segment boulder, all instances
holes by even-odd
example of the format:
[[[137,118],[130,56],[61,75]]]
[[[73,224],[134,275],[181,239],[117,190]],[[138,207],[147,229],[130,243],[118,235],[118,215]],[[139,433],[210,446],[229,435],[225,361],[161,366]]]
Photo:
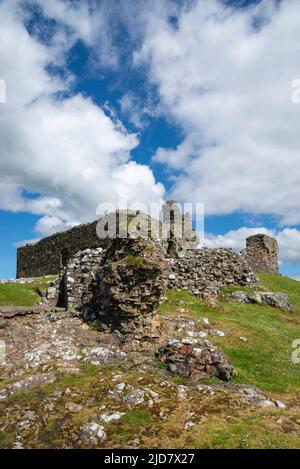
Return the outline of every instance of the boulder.
[[[257,303],[259,304],[264,303],[269,305],[273,307],[277,307],[285,309],[289,311],[293,311],[294,307],[290,303],[288,295],[282,293],[262,292],[258,292],[248,293],[241,291],[236,291],[226,296],[226,299],[234,301],[241,303]]]
[[[229,381],[234,373],[234,369],[228,359],[221,351],[206,340],[195,339],[190,337],[179,340],[175,339],[170,339],[158,350],[157,355],[160,360],[164,363],[171,372],[180,376],[194,380],[199,380],[215,374],[220,379],[224,381]]]
[[[263,301],[264,302],[271,306],[285,309],[289,311],[293,311],[293,309],[294,309],[289,300],[289,298],[287,294],[279,293],[273,293],[267,292],[269,293],[262,293],[262,297]]]

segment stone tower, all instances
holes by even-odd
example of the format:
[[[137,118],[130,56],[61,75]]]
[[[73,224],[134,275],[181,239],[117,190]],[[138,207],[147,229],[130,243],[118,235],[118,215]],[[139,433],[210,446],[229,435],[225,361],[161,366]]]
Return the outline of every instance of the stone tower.
[[[250,236],[246,240],[246,249],[242,252],[245,258],[254,272],[257,273],[271,273],[278,274],[279,272],[278,245],[277,240],[264,234],[258,234]]]
[[[167,241],[166,245],[168,254],[171,256],[175,256],[179,253],[183,254],[190,249],[194,249],[198,246],[199,240],[197,234],[193,229],[192,224],[192,214],[188,212],[184,214],[179,203],[174,200],[167,200],[162,207],[163,217],[162,229],[163,237]]]

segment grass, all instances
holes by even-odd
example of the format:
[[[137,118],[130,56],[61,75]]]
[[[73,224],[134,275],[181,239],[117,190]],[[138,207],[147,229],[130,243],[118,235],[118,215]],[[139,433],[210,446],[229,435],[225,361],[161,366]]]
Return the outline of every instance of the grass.
[[[41,299],[40,294],[39,296],[38,291],[44,291],[47,289],[49,282],[55,280],[57,276],[49,276],[43,277],[36,278],[34,283],[28,284],[0,284],[0,306],[33,306],[39,303]]]
[[[264,390],[276,393],[293,393],[300,389],[300,365],[292,363],[291,356],[293,350],[292,343],[295,339],[300,338],[300,283],[286,277],[271,275],[260,275],[261,286],[272,291],[279,291],[288,294],[296,310],[292,313],[265,305],[255,304],[241,304],[234,302],[220,302],[218,310],[211,308],[185,291],[168,291],[166,300],[161,306],[161,314],[171,315],[176,313],[177,308],[185,308],[188,313],[180,314],[196,318],[205,316],[209,319],[214,327],[225,331],[225,337],[211,337],[210,340],[224,351],[236,368],[237,374],[233,381],[237,383],[252,384]],[[243,342],[240,337],[246,337],[247,342]]]
[[[20,409],[32,409],[39,415],[40,428],[37,433],[35,425],[25,435],[25,447],[45,448],[62,447],[72,443],[82,424],[94,420],[99,413],[126,412],[120,419],[104,425],[107,439],[103,445],[107,448],[118,448],[131,447],[137,438],[143,448],[300,448],[299,430],[300,426],[299,391],[300,387],[300,364],[293,364],[291,360],[293,339],[300,338],[300,283],[289,278],[272,275],[260,275],[261,288],[287,293],[296,310],[292,313],[265,305],[221,301],[212,307],[185,291],[169,291],[160,309],[160,314],[170,316],[207,317],[213,328],[225,330],[225,337],[212,336],[208,339],[221,348],[238,371],[232,382],[256,385],[269,397],[281,399],[289,405],[286,409],[264,408],[242,404],[230,390],[219,390],[213,395],[201,393],[191,387],[186,400],[177,400],[177,385],[182,384],[190,385],[189,381],[177,376],[169,379],[171,386],[160,386],[165,377],[161,370],[142,373],[136,367],[128,369],[111,365],[100,366],[90,365],[81,366],[79,373],[56,372],[57,381],[37,388],[18,392],[0,404],[0,417],[7,420],[8,425],[0,437],[0,448],[11,447],[20,431],[16,424],[20,419]],[[130,409],[120,400],[111,398],[109,392],[118,383],[112,377],[122,371],[121,381],[140,388],[149,387],[160,394],[160,402],[151,408],[145,403]],[[81,404],[82,408],[79,412],[71,413],[66,410],[66,404],[70,401]],[[56,404],[45,420],[43,405],[51,401]],[[186,430],[185,426],[190,412],[195,425]],[[46,283],[44,279],[37,279],[37,283],[29,286],[33,289]],[[207,384],[215,384],[220,381],[213,377],[202,381]],[[5,387],[8,383],[20,379],[16,377],[2,382],[0,387]],[[241,341],[240,336],[246,337],[247,342]],[[20,285],[13,285],[14,289]]]
[[[148,373],[140,373],[135,369],[127,371],[123,370],[122,381],[137,387],[150,387],[160,394],[161,402],[150,408],[145,403],[129,409],[121,400],[111,398],[108,391],[117,383],[111,379],[120,369],[108,365],[100,368],[94,365],[82,366],[79,374],[57,373],[57,382],[33,389],[19,392],[12,396],[5,402],[0,403],[0,415],[6,423],[5,431],[0,434],[0,448],[12,447],[20,431],[18,425],[21,409],[34,411],[38,417],[39,427],[34,423],[31,428],[22,432],[24,439],[23,445],[27,448],[60,448],[77,445],[77,436],[82,425],[95,420],[100,413],[126,412],[119,420],[104,424],[107,437],[104,443],[104,448],[117,448],[132,447],[136,440],[142,448],[296,448],[300,446],[299,430],[300,420],[299,407],[284,410],[274,408],[262,409],[255,407],[241,405],[229,391],[221,390],[212,395],[204,395],[193,388],[189,390],[189,398],[182,401],[177,399],[177,387],[173,385],[169,387],[159,385],[164,378]],[[73,413],[66,410],[66,404],[70,401],[81,404],[83,409]],[[50,402],[55,405],[50,413],[42,409]],[[185,430],[185,423],[191,418],[195,426]],[[88,404],[92,397],[93,402]]]
[[[140,267],[144,265],[145,264],[145,260],[141,257],[136,255],[127,255],[126,258],[126,263],[131,266],[136,266]]]
[[[281,448],[283,449],[299,447],[300,440],[296,429],[290,432],[286,432],[276,422],[279,416],[273,416],[268,412],[259,414],[251,412],[248,412],[243,415],[230,419],[213,415],[209,418],[206,426],[200,433],[198,428],[194,428],[194,440],[191,446],[194,448],[222,448],[229,449],[238,448],[245,449],[249,448],[262,449]]]
[[[151,412],[146,409],[138,409],[129,411],[116,422],[112,422],[107,428],[107,433],[108,437],[113,441],[114,445],[121,446],[132,439],[141,436],[149,428],[151,428],[153,418]]]

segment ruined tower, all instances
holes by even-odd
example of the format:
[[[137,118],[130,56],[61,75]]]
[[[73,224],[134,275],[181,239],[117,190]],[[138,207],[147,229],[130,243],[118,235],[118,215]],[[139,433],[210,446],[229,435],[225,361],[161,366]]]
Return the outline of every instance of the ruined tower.
[[[242,252],[245,258],[252,269],[256,273],[279,273],[278,246],[277,240],[271,237],[264,234],[258,234],[250,236],[246,240],[246,249]]]

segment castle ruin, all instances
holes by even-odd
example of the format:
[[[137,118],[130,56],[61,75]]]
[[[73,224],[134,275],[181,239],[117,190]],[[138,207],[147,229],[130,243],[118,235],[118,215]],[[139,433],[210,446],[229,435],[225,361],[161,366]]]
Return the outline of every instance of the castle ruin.
[[[258,234],[250,236],[246,239],[246,248],[243,252],[245,258],[255,273],[269,273],[278,274],[279,270],[279,263],[278,252],[279,252],[277,240],[271,237],[264,234]]]
[[[33,277],[59,273],[58,279],[48,292],[46,301],[54,306],[62,307],[88,320],[101,319],[101,323],[118,330],[135,330],[140,327],[143,331],[152,323],[152,318],[167,289],[180,289],[185,290],[200,298],[217,297],[221,289],[228,286],[257,285],[256,273],[278,273],[278,245],[274,239],[261,234],[249,237],[246,242],[246,249],[240,253],[228,248],[209,249],[198,246],[198,237],[192,227],[191,218],[188,214],[182,214],[179,204],[174,201],[164,203],[162,220],[153,219],[148,215],[139,211],[127,210],[118,210],[103,217],[98,221],[76,227],[64,232],[52,235],[34,244],[19,248],[18,253],[18,277]]]

